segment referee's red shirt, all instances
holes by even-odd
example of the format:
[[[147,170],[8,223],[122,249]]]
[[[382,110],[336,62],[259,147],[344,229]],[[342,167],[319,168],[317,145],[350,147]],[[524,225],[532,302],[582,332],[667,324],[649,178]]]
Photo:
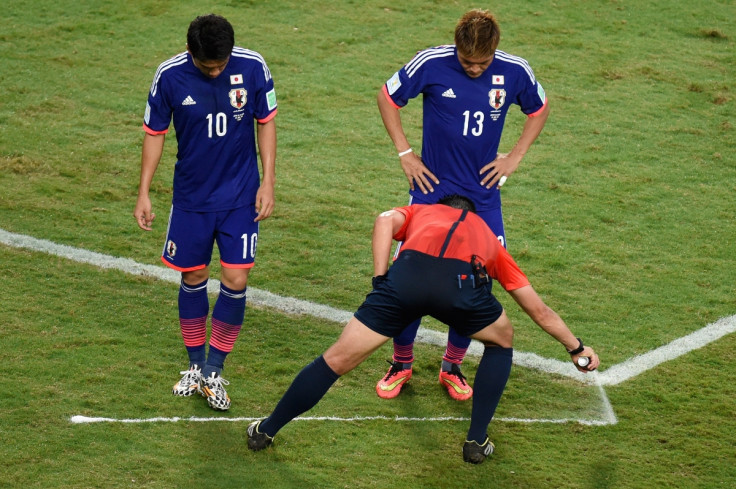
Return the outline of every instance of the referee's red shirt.
[[[442,257],[471,262],[473,254],[483,262],[489,275],[503,286],[505,290],[514,290],[530,284],[527,278],[484,221],[474,213],[468,212],[464,220],[458,222],[463,212],[462,210],[439,204],[427,205],[421,203],[393,209],[406,215],[406,221],[393,238],[398,241],[403,241],[400,252],[410,249],[439,258],[448,234],[456,222],[457,224]]]

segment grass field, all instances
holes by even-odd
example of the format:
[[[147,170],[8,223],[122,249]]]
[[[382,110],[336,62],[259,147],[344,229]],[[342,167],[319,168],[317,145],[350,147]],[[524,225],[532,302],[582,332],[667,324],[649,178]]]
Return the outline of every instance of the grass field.
[[[413,383],[393,403],[379,400],[372,389],[390,354],[388,345],[339,383],[308,416],[341,418],[386,417],[361,421],[303,420],[287,426],[267,453],[246,450],[243,420],[267,415],[300,368],[322,352],[340,334],[340,323],[251,303],[242,334],[225,370],[234,407],[226,414],[213,413],[202,399],[176,399],[168,393],[186,361],[176,318],[176,283],[85,263],[26,248],[0,244],[2,278],[0,344],[8,365],[5,388],[0,391],[0,487],[306,487],[723,488],[736,486],[736,398],[733,333],[604,390],[617,422],[598,425],[544,421],[600,418],[604,403],[597,388],[568,377],[516,365],[490,431],[498,451],[481,467],[463,464],[459,452],[471,406],[450,401],[435,381],[442,348],[420,344]],[[186,26],[196,15],[215,11],[234,22],[237,43],[262,52],[273,74],[279,99],[277,210],[262,226],[252,288],[352,312],[371,285],[370,232],[376,213],[407,202],[406,183],[374,102],[379,87],[420,48],[451,42],[455,22],[464,11],[480,4],[463,1],[406,1],[396,5],[373,1],[112,2],[59,0],[1,3],[0,44],[0,230],[159,267],[176,145],[171,136],[151,193],[158,218],[153,233],[140,232],[132,216],[138,182],[142,114],[153,73],[160,62],[184,49]],[[624,0],[550,3],[535,0],[481,5],[499,14],[502,30],[501,49],[528,59],[547,92],[552,110],[547,126],[503,191],[509,249],[543,297],[602,358],[601,373],[736,313],[736,108],[736,5],[730,0],[628,2]],[[500,294],[517,329],[515,350],[564,361],[565,352]],[[421,145],[421,101],[415,100],[402,112],[414,149]],[[184,418],[176,422],[72,424],[72,415],[121,419]],[[524,121],[519,112],[510,114],[501,150],[509,150]],[[468,356],[464,368],[472,380],[478,357]]]

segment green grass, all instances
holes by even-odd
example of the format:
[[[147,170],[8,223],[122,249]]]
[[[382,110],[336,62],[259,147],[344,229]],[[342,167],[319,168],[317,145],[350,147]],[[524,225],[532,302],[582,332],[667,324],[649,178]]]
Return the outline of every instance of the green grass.
[[[619,421],[611,426],[493,422],[491,434],[499,449],[490,461],[478,467],[465,466],[458,457],[466,422],[296,422],[286,427],[269,453],[249,453],[244,442],[244,422],[71,425],[73,414],[127,418],[217,416],[199,399],[177,399],[167,394],[185,360],[176,318],[176,285],[0,245],[3,280],[0,339],[7,361],[6,387],[0,392],[0,487],[427,487],[715,488],[733,486],[735,449],[734,334],[606,390]],[[4,3],[0,45],[0,229],[158,266],[169,202],[176,142],[171,134],[151,192],[157,217],[153,233],[140,232],[131,217],[137,189],[145,98],[158,63],[184,49],[186,27],[194,16],[215,10],[234,22],[237,44],[261,51],[273,73],[279,98],[276,213],[263,224],[251,286],[348,310],[356,308],[371,284],[370,230],[376,213],[407,202],[406,183],[374,103],[379,86],[419,49],[451,41],[455,21],[475,3],[411,0],[394,5],[372,1],[316,2],[311,1],[129,2],[59,0]],[[706,0],[694,8],[684,1],[532,2],[492,4],[502,23],[501,49],[528,59],[549,96],[552,113],[543,132],[503,191],[509,248],[540,293],[602,357],[602,370],[683,336],[735,311],[736,126],[736,7],[730,1]],[[300,368],[322,352],[338,336],[341,325],[249,306],[243,333],[226,366],[234,408],[222,418],[267,415]],[[470,405],[451,403],[435,380],[441,349],[424,345],[417,347],[416,376],[396,402],[379,401],[372,389],[391,352],[388,345],[337,384],[311,414],[317,416],[469,416]],[[497,418],[594,418],[601,408],[596,389],[517,366],[497,413]],[[517,328],[516,349],[564,360],[565,352],[500,294]],[[420,148],[421,102],[415,99],[402,113],[412,146]],[[510,114],[501,151],[510,149],[524,121],[519,113]],[[465,370],[472,379],[477,359],[468,357]]]

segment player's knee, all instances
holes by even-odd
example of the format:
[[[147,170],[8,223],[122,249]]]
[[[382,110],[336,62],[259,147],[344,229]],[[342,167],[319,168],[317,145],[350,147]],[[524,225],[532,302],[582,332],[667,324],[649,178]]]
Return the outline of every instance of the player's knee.
[[[349,372],[357,366],[356,360],[335,349],[328,349],[323,355],[325,362],[336,374],[341,376]]]
[[[472,337],[480,341],[486,346],[499,346],[505,348],[513,348],[513,338],[514,332],[512,324],[505,312],[499,317],[496,321]]]
[[[249,269],[231,269],[223,268],[222,273],[221,282],[227,287],[232,290],[244,290],[247,285],[248,275]]]
[[[505,348],[513,348],[513,328],[510,323],[508,327],[498,328],[494,331],[494,335],[487,340],[481,341],[486,347],[491,346],[499,346]]]
[[[209,278],[209,267],[204,267],[204,268],[182,272],[182,279],[184,283],[191,286],[196,285],[201,283]]]

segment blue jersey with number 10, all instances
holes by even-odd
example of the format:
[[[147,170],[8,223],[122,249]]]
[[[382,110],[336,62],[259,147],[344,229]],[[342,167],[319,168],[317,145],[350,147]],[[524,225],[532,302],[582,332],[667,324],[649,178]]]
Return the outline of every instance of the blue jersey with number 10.
[[[178,144],[177,162],[175,167],[172,205],[186,211],[210,212],[234,209],[247,205],[254,205],[256,192],[260,184],[254,129],[254,120],[265,124],[277,113],[276,98],[271,74],[263,58],[257,52],[235,47],[223,72],[215,78],[208,78],[194,65],[190,53],[182,53],[162,63],[156,72],[149,95],[144,121],[144,130],[151,134],[163,134],[168,131],[172,116]]]
[[[498,187],[487,189],[480,185],[480,169],[496,158],[506,115],[511,104],[519,105],[524,114],[533,115],[542,109],[546,102],[545,93],[525,60],[497,50],[488,68],[479,78],[472,78],[466,74],[457,57],[456,46],[444,45],[421,51],[383,86],[384,93],[397,108],[405,106],[411,99],[423,93],[423,125],[422,158],[426,166],[436,175],[440,182],[432,196],[433,202],[449,194],[461,194],[472,198],[479,212],[499,208],[501,204]],[[416,202],[425,202],[427,198],[418,187],[412,192]]]

